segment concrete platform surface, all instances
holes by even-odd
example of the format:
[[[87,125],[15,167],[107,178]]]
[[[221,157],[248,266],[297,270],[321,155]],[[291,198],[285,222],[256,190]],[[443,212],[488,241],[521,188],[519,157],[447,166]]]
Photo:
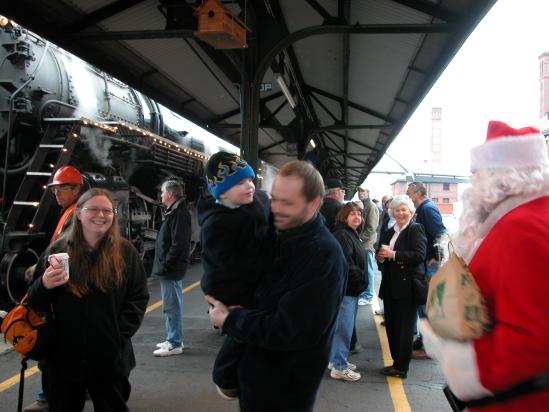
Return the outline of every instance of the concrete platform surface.
[[[219,397],[211,380],[213,362],[223,339],[211,326],[207,314],[208,307],[198,286],[193,287],[184,294],[184,342],[186,347],[182,355],[160,358],[152,356],[156,343],[164,340],[164,325],[161,304],[147,314],[143,324],[133,340],[138,365],[131,375],[132,392],[129,404],[130,411],[146,411],[163,412],[183,410],[189,412],[235,412],[239,410],[238,401],[226,401]],[[363,379],[352,384],[331,379],[327,371],[321,386],[315,408],[315,412],[361,411],[409,411],[428,412],[451,411],[442,392],[444,379],[434,360],[412,360],[407,380],[401,381],[379,375],[378,370],[384,366],[382,345],[384,329],[378,325],[380,317],[374,315],[372,306],[359,307],[357,325],[358,338],[365,351],[351,356],[350,361],[357,364]],[[15,411],[17,406],[19,359],[15,351],[5,351],[0,354],[0,409],[4,412]],[[30,376],[25,381],[24,405],[32,402],[40,385],[40,374],[37,370],[35,361],[29,365]],[[201,264],[192,266],[184,281],[184,287],[193,286],[200,278]],[[152,278],[149,282],[151,297],[149,305],[153,305],[160,300],[158,281]],[[84,411],[93,411],[93,405],[88,401]],[[2,337],[0,349],[5,348]]]

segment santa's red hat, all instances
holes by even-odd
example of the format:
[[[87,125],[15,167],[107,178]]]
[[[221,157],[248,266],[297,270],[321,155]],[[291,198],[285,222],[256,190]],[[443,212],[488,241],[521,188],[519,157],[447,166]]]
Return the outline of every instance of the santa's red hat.
[[[519,129],[515,129],[500,121],[490,121],[488,127],[486,143],[475,147],[471,151],[471,172],[489,169],[521,168],[534,167],[538,166],[545,167],[549,167],[549,163],[545,140],[538,129],[531,127],[526,127]]]

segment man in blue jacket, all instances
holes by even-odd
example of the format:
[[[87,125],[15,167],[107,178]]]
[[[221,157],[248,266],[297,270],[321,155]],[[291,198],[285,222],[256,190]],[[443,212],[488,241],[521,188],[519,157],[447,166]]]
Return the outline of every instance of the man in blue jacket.
[[[158,345],[153,354],[161,357],[181,354],[183,350],[183,308],[182,279],[185,274],[189,264],[191,229],[191,218],[184,199],[184,189],[182,184],[175,180],[166,180],[161,187],[161,201],[167,208],[164,218],[157,235],[155,246],[155,254],[152,274],[160,277],[161,294],[163,302],[163,308],[166,330],[166,340]]]
[[[437,243],[442,234],[446,231],[440,212],[433,202],[427,196],[427,192],[425,186],[421,183],[417,182],[413,182],[408,185],[407,194],[412,200],[416,209],[415,219],[416,223],[421,223],[424,227],[427,238],[427,243],[426,266],[429,277],[433,276],[439,268],[439,255]]]
[[[278,235],[272,271],[264,276],[257,291],[254,308],[234,307],[230,309],[210,296],[206,296],[207,301],[213,306],[210,310],[210,318],[213,324],[235,339],[247,345],[238,366],[239,399],[241,411],[266,411],[305,412],[312,411],[319,386],[327,365],[336,317],[346,288],[347,264],[339,244],[324,225],[324,220],[318,212],[324,193],[324,185],[321,176],[313,166],[303,161],[292,161],[282,167],[273,182],[271,208]]]

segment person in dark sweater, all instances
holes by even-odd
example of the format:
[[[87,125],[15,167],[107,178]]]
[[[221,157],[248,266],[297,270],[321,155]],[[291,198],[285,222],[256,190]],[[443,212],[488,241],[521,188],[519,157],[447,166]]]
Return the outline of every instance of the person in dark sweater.
[[[348,362],[349,350],[357,310],[358,296],[368,287],[367,264],[367,253],[360,239],[357,231],[362,221],[362,208],[353,202],[344,205],[336,216],[336,224],[333,234],[340,244],[348,264],[348,277],[346,293],[339,310],[335,334],[331,350],[329,369],[331,369],[330,376],[335,379],[339,379],[347,381],[358,381],[361,377],[360,373],[356,372],[356,365]]]
[[[261,278],[253,308],[229,308],[221,302],[208,295],[206,300],[213,306],[210,311],[210,320],[231,337],[246,344],[244,352],[238,364],[239,398],[241,411],[284,412],[308,412],[313,410],[316,397],[328,360],[337,314],[345,292],[347,276],[347,264],[340,245],[330,233],[318,212],[324,192],[322,177],[312,165],[304,161],[292,161],[282,167],[275,178],[272,187],[271,210],[278,236],[275,248],[275,258],[267,276]]]
[[[274,242],[269,226],[269,200],[266,192],[256,191],[253,181],[255,174],[252,168],[237,155],[225,152],[218,152],[211,157],[206,166],[206,178],[210,192],[213,197],[200,199],[198,203],[198,218],[200,226],[200,238],[202,249],[202,260],[204,272],[201,281],[201,288],[205,294],[213,296],[228,306],[235,305],[250,307],[259,278],[271,262]],[[243,347],[227,336],[214,364],[213,379],[221,396],[225,398],[236,398],[238,385],[236,365]]]
[[[128,411],[126,404],[130,394],[129,373],[136,366],[131,339],[141,325],[149,297],[144,269],[136,249],[120,235],[112,198],[106,190],[95,188],[83,194],[77,202],[75,216],[67,233],[49,247],[39,261],[35,272],[36,278],[29,290],[28,304],[35,310],[54,313],[50,322],[54,330],[57,343],[47,358],[48,388],[48,399],[51,411],[79,411],[83,409],[87,390],[97,411]],[[48,256],[61,252],[69,253],[69,273],[60,265],[48,266]]]

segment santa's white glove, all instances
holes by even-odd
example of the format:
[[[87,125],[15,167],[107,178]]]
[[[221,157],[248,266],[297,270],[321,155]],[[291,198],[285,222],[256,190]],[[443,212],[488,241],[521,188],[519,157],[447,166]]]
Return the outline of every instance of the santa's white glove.
[[[439,361],[442,370],[447,379],[449,387],[458,398],[464,401],[481,398],[494,395],[481,384],[476,359],[476,354],[471,342],[461,342],[440,338],[433,330],[427,319],[420,319],[420,323],[419,327],[422,336],[425,349],[429,356]]]

